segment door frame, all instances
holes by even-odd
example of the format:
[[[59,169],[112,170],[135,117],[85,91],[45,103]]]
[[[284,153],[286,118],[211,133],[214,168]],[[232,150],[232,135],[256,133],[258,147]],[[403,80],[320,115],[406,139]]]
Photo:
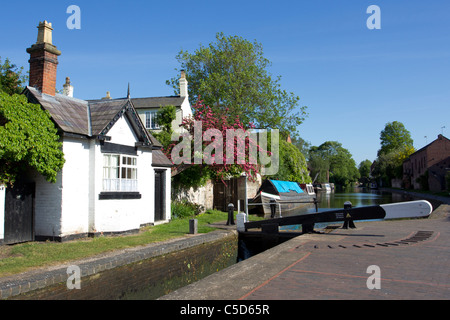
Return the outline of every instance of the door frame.
[[[13,244],[34,241],[35,237],[34,227],[35,225],[35,183],[26,183],[17,181],[13,188],[6,188],[5,193],[4,237],[3,242],[5,244]]]
[[[167,215],[166,208],[166,171],[168,170],[162,169],[154,169],[155,177],[155,181],[154,204],[154,221],[156,222],[165,220]]]

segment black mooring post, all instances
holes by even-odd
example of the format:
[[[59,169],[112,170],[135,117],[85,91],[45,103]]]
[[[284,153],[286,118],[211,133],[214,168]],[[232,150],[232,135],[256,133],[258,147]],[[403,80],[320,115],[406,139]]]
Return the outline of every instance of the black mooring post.
[[[227,225],[235,225],[234,218],[234,204],[232,203],[231,202],[228,206],[228,218],[226,226]]]
[[[276,212],[276,200],[272,199],[271,198],[270,203],[271,217],[272,219],[275,218]]]
[[[351,215],[348,219],[347,217],[348,213],[347,211],[344,211],[344,217],[346,218],[344,222],[343,229],[348,229],[348,227],[353,228],[351,229],[356,228],[356,227],[354,223],[352,218],[351,220]],[[350,201],[346,201],[344,204],[344,210],[350,209],[352,208],[352,204]]]

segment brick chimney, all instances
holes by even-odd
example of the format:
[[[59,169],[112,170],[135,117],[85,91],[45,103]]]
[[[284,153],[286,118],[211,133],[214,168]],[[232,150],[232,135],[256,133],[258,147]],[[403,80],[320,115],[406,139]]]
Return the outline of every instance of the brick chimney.
[[[52,24],[45,21],[39,23],[37,42],[27,49],[27,51],[30,55],[30,61],[29,59],[30,66],[29,85],[38,89],[43,93],[53,96],[55,96],[56,90],[56,77],[57,73],[58,57],[61,53],[52,43]]]

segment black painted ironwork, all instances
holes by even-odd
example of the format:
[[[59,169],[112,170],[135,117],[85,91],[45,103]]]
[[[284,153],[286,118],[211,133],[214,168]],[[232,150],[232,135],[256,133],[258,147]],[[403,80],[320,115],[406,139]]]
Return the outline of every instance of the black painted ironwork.
[[[337,222],[348,222],[356,220],[373,220],[382,219],[385,217],[386,213],[382,207],[377,205],[378,206],[372,206],[341,209],[309,214],[300,215],[256,221],[249,222],[245,223],[245,229],[262,228],[263,225],[268,224],[277,224],[278,226],[295,225],[312,225],[316,223]]]

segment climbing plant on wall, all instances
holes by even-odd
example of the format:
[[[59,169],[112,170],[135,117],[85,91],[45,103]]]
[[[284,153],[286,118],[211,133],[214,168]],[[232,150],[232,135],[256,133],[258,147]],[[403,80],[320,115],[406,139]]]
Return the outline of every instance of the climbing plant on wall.
[[[28,103],[26,96],[16,94],[10,95],[4,92],[0,92],[0,183],[12,185],[21,173],[28,168],[32,168],[45,177],[49,182],[56,182],[57,173],[62,170],[65,161],[60,138],[48,112],[43,110],[39,105]]]

